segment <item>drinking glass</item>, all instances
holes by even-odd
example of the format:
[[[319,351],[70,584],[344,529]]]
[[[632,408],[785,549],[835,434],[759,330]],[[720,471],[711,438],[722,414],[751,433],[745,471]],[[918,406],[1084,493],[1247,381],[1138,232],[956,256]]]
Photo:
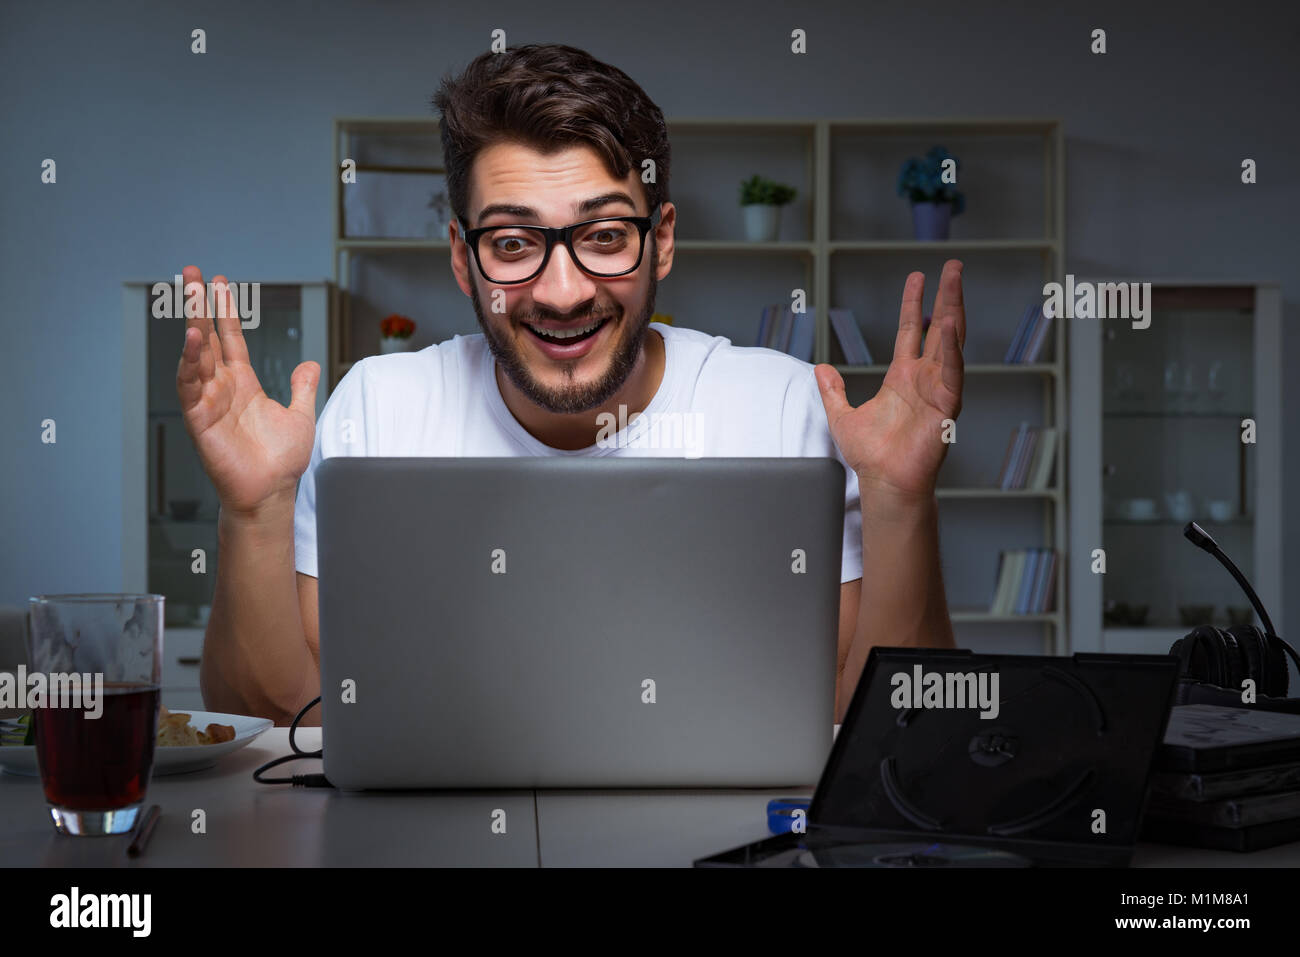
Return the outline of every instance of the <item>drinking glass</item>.
[[[1189,360],[1184,363],[1182,397],[1184,408],[1188,411],[1200,411],[1202,404],[1201,398],[1202,394],[1199,388],[1199,376],[1195,362]]]
[[[1225,385],[1224,364],[1222,360],[1215,360],[1210,363],[1207,373],[1207,387],[1212,409],[1216,411],[1223,409],[1225,391]]]
[[[1181,366],[1177,359],[1168,359],[1164,367],[1164,388],[1166,399],[1166,406],[1165,411],[1177,411],[1180,406],[1180,400],[1183,395],[1183,378]]]
[[[144,802],[153,764],[160,699],[164,596],[149,594],[40,595],[29,599],[28,686],[41,675],[49,692],[42,702],[33,701],[32,715],[38,763],[47,803],[56,831],[76,835],[120,834],[132,830]]]

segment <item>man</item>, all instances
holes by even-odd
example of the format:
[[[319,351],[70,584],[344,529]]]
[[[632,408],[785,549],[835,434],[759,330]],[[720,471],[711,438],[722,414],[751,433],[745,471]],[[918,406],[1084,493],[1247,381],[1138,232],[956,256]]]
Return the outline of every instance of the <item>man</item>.
[[[475,308],[482,335],[460,337],[416,353],[368,358],[356,364],[334,391],[315,429],[313,409],[321,369],[310,361],[295,368],[288,408],[265,397],[250,366],[233,299],[219,316],[188,319],[177,384],[187,428],[220,499],[218,576],[200,676],[205,703],[212,709],[270,717],[283,725],[320,692],[315,535],[315,467],[333,454],[404,455],[655,454],[609,438],[607,423],[664,412],[697,413],[707,426],[701,455],[837,455],[848,471],[835,715],[841,719],[873,645],[950,646],[954,643],[941,580],[934,485],[946,448],[943,424],[960,412],[964,326],[960,261],[945,264],[928,335],[922,345],[923,274],[911,273],[904,288],[893,361],[876,397],[856,409],[849,405],[839,373],[766,350],[739,348],[703,333],[650,323],[657,282],[670,274],[674,253],[675,207],[668,199],[669,149],[662,113],[626,75],[567,45],[532,45],[477,58],[459,79],[446,79],[437,97],[451,202],[458,220],[449,227],[452,272]],[[192,265],[183,271],[187,290],[203,276]],[[647,157],[657,174],[642,182]],[[578,517],[582,503],[561,503]]]

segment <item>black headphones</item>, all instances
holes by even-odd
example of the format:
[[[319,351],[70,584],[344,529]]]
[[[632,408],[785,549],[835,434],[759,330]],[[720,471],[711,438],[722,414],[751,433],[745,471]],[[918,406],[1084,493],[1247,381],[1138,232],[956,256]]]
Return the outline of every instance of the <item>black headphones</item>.
[[[1247,595],[1265,627],[1261,630],[1253,625],[1240,625],[1223,629],[1210,625],[1199,626],[1171,646],[1169,653],[1179,659],[1179,684],[1176,704],[1210,704],[1300,713],[1300,699],[1286,698],[1289,685],[1287,654],[1300,666],[1300,657],[1292,647],[1274,632],[1271,621],[1253,589],[1239,570],[1200,526],[1191,521],[1184,529],[1184,535],[1194,544],[1213,555],[1229,570]],[[1254,680],[1256,702],[1243,701],[1243,681]]]
[[[1180,675],[1223,688],[1234,689],[1239,697],[1243,680],[1254,679],[1258,694],[1284,698],[1290,685],[1287,663],[1280,639],[1270,641],[1269,636],[1252,625],[1230,627],[1226,630],[1210,625],[1202,625],[1174,643],[1168,652],[1180,660]]]

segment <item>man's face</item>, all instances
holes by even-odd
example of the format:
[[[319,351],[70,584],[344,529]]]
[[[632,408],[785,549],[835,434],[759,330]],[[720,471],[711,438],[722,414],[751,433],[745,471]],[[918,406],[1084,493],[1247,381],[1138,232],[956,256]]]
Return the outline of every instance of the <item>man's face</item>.
[[[607,279],[596,278],[580,269],[562,243],[555,246],[543,272],[528,282],[496,286],[484,279],[467,247],[453,259],[461,287],[469,292],[484,337],[504,374],[532,402],[552,413],[573,414],[599,408],[617,393],[635,368],[654,307],[658,277],[656,231],[649,232],[640,267],[628,275]],[[584,145],[547,155],[517,144],[497,144],[482,151],[474,162],[467,215],[472,227],[519,224],[561,227],[576,222],[605,217],[649,215],[635,168],[623,182],[612,178],[595,152]],[[609,201],[588,209],[579,204],[612,193],[624,193],[631,201]],[[591,333],[563,339],[548,337],[537,329],[567,332],[586,329],[599,324]],[[522,210],[482,212],[495,204],[529,208],[531,214]]]

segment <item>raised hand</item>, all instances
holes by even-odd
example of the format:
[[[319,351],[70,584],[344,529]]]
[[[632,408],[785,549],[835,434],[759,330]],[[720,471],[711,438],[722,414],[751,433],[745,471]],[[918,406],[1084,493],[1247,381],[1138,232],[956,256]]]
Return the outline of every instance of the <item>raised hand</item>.
[[[320,377],[320,365],[311,361],[300,363],[291,375],[291,402],[288,408],[266,396],[250,363],[236,304],[223,276],[215,276],[213,289],[226,303],[214,322],[203,295],[201,314],[186,320],[185,340],[177,374],[177,389],[184,420],[206,472],[215,486],[223,509],[251,515],[271,501],[292,502],[297,482],[309,463],[315,431],[315,393]],[[204,289],[200,269],[189,265],[182,271],[187,302],[194,282]]]
[[[898,504],[926,501],[933,495],[938,471],[949,447],[943,436],[945,419],[956,419],[960,411],[963,380],[963,350],[966,334],[960,260],[948,260],[944,266],[930,326],[922,351],[922,301],[926,277],[921,272],[910,273],[905,284],[893,358],[879,391],[872,399],[855,409],[848,403],[842,376],[830,365],[819,365],[815,369],[831,433],[846,462],[857,472],[864,503],[870,494]]]

